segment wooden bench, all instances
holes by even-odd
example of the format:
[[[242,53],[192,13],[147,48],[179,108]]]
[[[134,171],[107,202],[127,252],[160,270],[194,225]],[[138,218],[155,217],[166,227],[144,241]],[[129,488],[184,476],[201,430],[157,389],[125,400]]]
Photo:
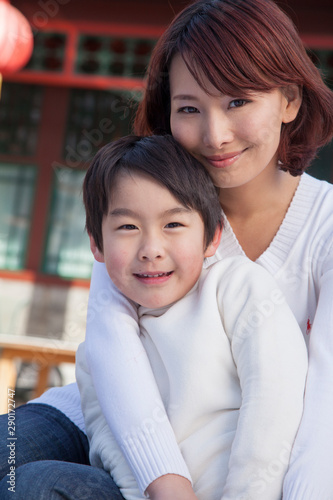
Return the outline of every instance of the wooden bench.
[[[51,367],[59,365],[61,363],[75,363],[75,355],[77,348],[77,344],[60,340],[26,336],[4,335],[0,334],[0,414],[7,413],[8,409],[8,389],[15,389],[17,375],[16,360],[21,360],[35,363],[38,371],[38,378],[33,397],[39,397],[48,387],[49,372]]]

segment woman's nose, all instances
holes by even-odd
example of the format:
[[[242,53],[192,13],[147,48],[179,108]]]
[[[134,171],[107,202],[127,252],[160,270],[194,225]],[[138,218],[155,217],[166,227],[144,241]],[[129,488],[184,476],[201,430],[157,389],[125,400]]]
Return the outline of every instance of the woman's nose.
[[[233,135],[229,121],[226,117],[220,113],[213,116],[208,117],[204,124],[203,137],[203,141],[205,146],[211,149],[218,150],[224,145],[232,141]]]

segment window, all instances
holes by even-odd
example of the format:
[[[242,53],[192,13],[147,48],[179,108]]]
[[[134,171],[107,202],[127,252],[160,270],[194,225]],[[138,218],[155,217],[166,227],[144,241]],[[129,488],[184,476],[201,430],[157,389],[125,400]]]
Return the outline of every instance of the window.
[[[49,104],[53,101],[51,89],[35,85],[24,85],[5,82],[0,109],[0,206],[0,269],[19,270],[28,266],[36,271],[65,278],[90,279],[93,258],[90,251],[89,240],[85,230],[85,214],[82,199],[82,184],[87,164],[98,149],[109,141],[130,133],[134,110],[128,101],[136,105],[139,94],[125,90],[115,91],[73,88],[61,93],[57,92],[57,103],[61,98],[67,105],[67,118],[63,115],[65,107],[60,103],[55,107]],[[48,127],[52,136],[52,141],[61,155],[57,158],[45,148],[37,148],[38,141],[42,141],[42,134]],[[32,260],[36,246],[36,236],[32,241],[29,237],[31,231],[39,237],[37,250],[44,248],[42,262]],[[52,192],[49,203],[46,199],[40,212],[40,200],[45,190]],[[32,220],[32,210],[35,197],[38,209]],[[52,129],[52,124],[60,120],[64,127]],[[47,184],[36,184],[38,173]],[[39,127],[42,113],[44,128]],[[46,215],[47,233],[45,238],[45,216]]]
[[[114,139],[121,137],[130,133],[136,99],[134,94],[125,91],[121,92],[111,91],[101,91],[86,89],[72,89],[71,92],[68,114],[67,127],[65,134],[63,151],[63,155],[67,167],[84,168],[86,163],[100,147]]]
[[[53,194],[48,226],[49,227],[43,266],[43,271],[48,274],[56,275],[67,278],[90,278],[93,259],[90,249],[88,236],[85,232],[85,213],[82,198],[82,186],[85,173],[85,168],[96,151],[102,146],[112,140],[130,133],[132,114],[128,104],[128,93],[124,92],[120,93],[82,89],[72,89],[70,96],[67,125],[63,145],[63,165],[56,162],[52,164],[54,171]]]
[[[90,278],[93,259],[90,249],[88,236],[85,231],[85,213],[82,198],[82,185],[85,172],[72,169],[59,169],[55,174],[54,185],[49,223],[49,229],[44,260],[43,271],[48,274],[56,275],[67,278]]]
[[[33,53],[24,70],[59,72],[63,71],[65,58],[65,51],[67,35],[66,34],[53,32],[48,32],[38,31],[34,37],[34,48]]]
[[[43,90],[40,86],[34,85],[24,85],[5,82],[2,90],[0,110],[0,154],[5,155],[18,155],[31,157],[35,155],[36,151],[42,103],[43,99]]]
[[[0,269],[18,270],[24,268],[26,250],[33,204],[33,198],[35,189],[36,173],[36,168],[33,166],[8,164],[0,163]]]
[[[133,34],[127,34],[112,33],[113,29],[108,29],[106,35],[81,32],[72,25],[70,32],[67,27],[63,25],[63,30],[46,31],[40,30],[34,36],[34,50],[28,63],[22,71],[22,75],[48,74],[53,76],[53,82],[57,81],[66,75],[73,82],[91,81],[91,77],[102,76],[109,80],[112,86],[112,79],[132,79],[133,86],[144,77],[152,51],[162,30],[154,29],[152,34],[140,34],[134,29]],[[115,86],[119,88],[119,81]]]
[[[156,42],[156,39],[133,38],[114,36],[98,36],[80,35],[79,40],[78,55],[76,63],[76,73],[88,74],[109,75],[127,77],[143,78],[150,58],[151,53]]]

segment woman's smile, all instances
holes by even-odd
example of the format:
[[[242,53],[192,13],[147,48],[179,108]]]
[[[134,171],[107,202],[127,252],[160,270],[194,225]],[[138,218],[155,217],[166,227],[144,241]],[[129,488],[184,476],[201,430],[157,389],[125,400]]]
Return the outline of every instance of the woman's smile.
[[[226,154],[207,156],[203,156],[204,160],[205,160],[211,164],[214,168],[223,168],[221,169],[228,167],[238,160],[241,156],[243,152],[244,151],[237,151],[239,152],[234,152]]]

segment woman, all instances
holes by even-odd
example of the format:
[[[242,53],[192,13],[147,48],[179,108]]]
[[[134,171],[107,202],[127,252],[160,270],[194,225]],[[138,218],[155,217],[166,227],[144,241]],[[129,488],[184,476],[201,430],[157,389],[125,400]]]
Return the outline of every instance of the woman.
[[[222,259],[230,255],[244,254],[264,267],[274,276],[303,330],[309,349],[309,370],[303,418],[293,451],[291,465],[285,481],[283,500],[322,500],[331,497],[333,486],[329,465],[333,461],[332,390],[333,321],[332,316],[333,279],[333,187],[303,173],[319,148],[329,140],[333,131],[333,97],[308,57],[290,20],[269,0],[202,0],[194,3],[180,13],[160,39],[150,63],[146,93],[136,117],[136,133],[170,133],[207,168],[219,190],[225,225],[221,243],[215,258]],[[140,486],[155,499],[195,499],[186,465],[177,446],[142,347],[138,339],[135,309],[107,285],[107,273],[102,265],[95,265],[92,280],[87,327],[88,360],[101,406],[108,422],[132,467]],[[80,428],[84,430],[75,387],[49,392],[38,401],[48,406],[26,405],[21,411],[22,419],[28,410],[40,416],[47,410],[59,425],[58,440],[67,424],[67,436],[76,451],[65,456],[57,450],[55,454],[41,453],[35,460],[55,459],[87,463],[86,442]],[[60,463],[41,462],[17,468],[18,486],[34,473],[38,473],[46,487],[48,478],[52,478],[52,491],[59,487],[50,470],[62,471],[60,481],[69,480],[62,488],[71,492],[70,498],[80,498],[73,489],[73,475],[75,483],[98,474],[101,482],[96,498],[103,498],[102,471],[76,464],[66,468]],[[116,381],[121,377],[136,395],[140,393],[141,403],[133,408],[127,394],[125,399]],[[102,344],[114,355],[107,361],[94,356],[96,343]],[[263,481],[270,481],[281,456],[269,471],[263,471]],[[98,381],[109,378],[106,388]],[[80,447],[84,447],[82,456],[76,453]],[[20,463],[30,461],[19,456]]]

